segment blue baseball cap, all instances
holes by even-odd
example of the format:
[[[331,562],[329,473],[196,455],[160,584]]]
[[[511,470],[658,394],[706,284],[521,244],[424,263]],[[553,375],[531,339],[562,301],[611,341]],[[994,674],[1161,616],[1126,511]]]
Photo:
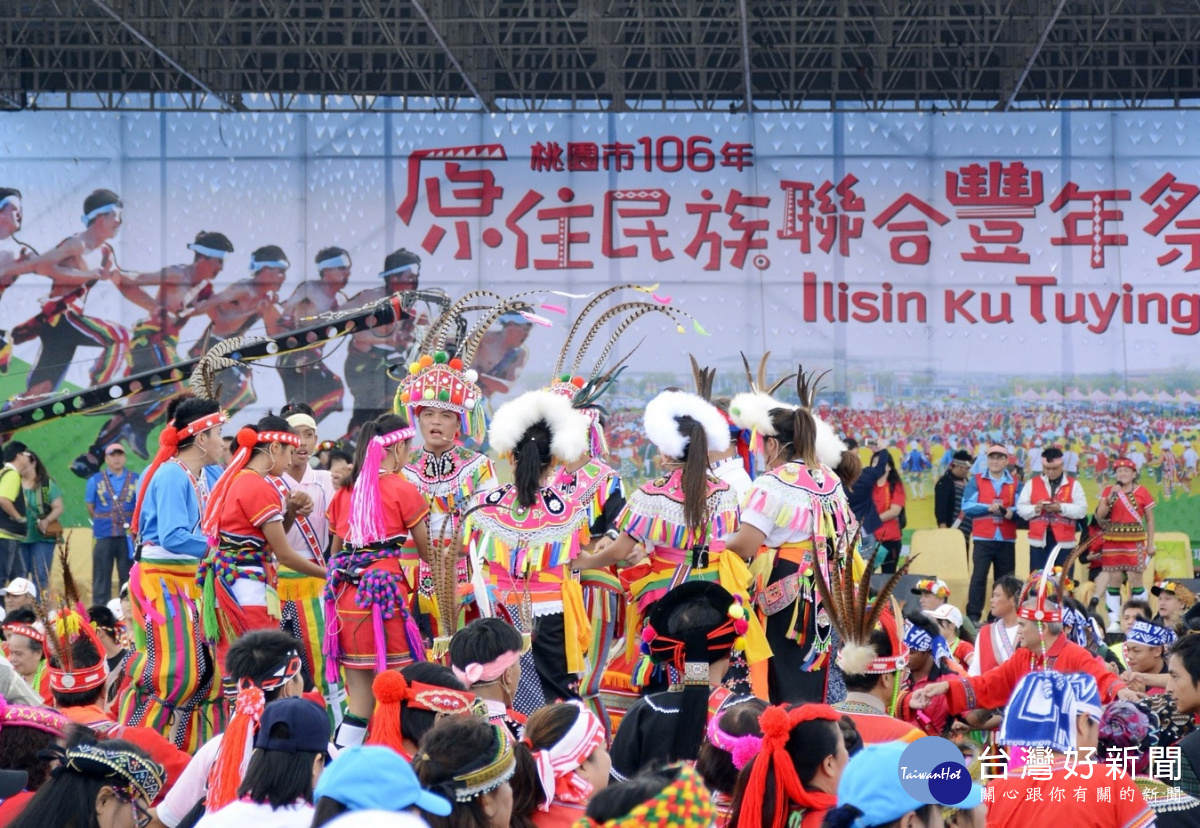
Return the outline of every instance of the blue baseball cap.
[[[837,792],[839,806],[851,805],[863,813],[853,822],[853,828],[866,828],[888,824],[899,819],[909,812],[923,808],[925,804],[909,795],[902,786],[899,775],[901,758],[908,744],[896,741],[866,746],[850,760],[843,772]],[[972,808],[982,803],[982,790],[979,785],[972,785],[967,797],[954,807],[963,810]]]
[[[423,789],[409,763],[390,748],[379,746],[356,746],[342,751],[320,776],[314,792],[314,799],[329,797],[343,804],[352,811],[372,810],[396,812],[415,806],[433,815],[445,817],[451,813],[451,803],[444,798]]]

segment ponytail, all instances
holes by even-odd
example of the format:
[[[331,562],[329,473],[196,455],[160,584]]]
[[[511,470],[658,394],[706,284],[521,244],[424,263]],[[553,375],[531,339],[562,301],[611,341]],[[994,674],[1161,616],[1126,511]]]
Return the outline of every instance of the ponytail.
[[[819,464],[816,451],[817,426],[815,418],[810,411],[802,407],[792,408],[776,408],[771,410],[771,422],[777,434],[776,438],[782,446],[791,447],[785,452],[786,460],[799,460],[811,468],[817,468]]]
[[[528,428],[517,442],[513,454],[514,484],[516,488],[518,505],[526,510],[533,506],[542,487],[542,480],[553,461],[551,446],[552,435],[545,421],[540,420]]]
[[[862,468],[861,459],[856,449],[848,449],[843,452],[839,463],[834,470],[844,489],[848,491],[861,474]]]
[[[690,416],[685,415],[677,418],[680,432],[688,439],[683,458],[684,462],[682,479],[684,520],[688,530],[694,532],[703,530],[708,520],[707,500],[708,496],[708,479],[709,467],[707,435],[702,424]]]

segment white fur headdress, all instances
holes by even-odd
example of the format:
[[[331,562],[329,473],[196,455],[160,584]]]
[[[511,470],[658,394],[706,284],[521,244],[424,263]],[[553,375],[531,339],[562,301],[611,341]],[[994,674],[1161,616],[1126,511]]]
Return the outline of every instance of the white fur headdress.
[[[644,415],[645,434],[665,456],[681,459],[690,440],[679,429],[678,417],[688,416],[698,421],[703,428],[711,451],[725,451],[730,445],[729,426],[721,412],[714,406],[695,394],[679,391],[666,391],[657,396],[647,404]]]
[[[794,409],[793,405],[781,402],[761,390],[736,394],[729,403],[730,420],[740,429],[756,432],[763,437],[776,437],[777,433],[770,416],[771,410],[779,408]]]
[[[529,391],[503,405],[494,413],[488,433],[490,445],[502,454],[511,454],[530,427],[543,420],[551,431],[551,451],[554,457],[565,463],[572,463],[584,456],[588,449],[588,431],[590,423],[586,415],[572,407],[570,400],[563,396],[546,390]]]
[[[816,434],[815,447],[817,458],[822,464],[835,469],[841,462],[842,454],[849,449],[844,441],[838,436],[831,425],[817,416],[814,411],[813,416],[816,423]]]

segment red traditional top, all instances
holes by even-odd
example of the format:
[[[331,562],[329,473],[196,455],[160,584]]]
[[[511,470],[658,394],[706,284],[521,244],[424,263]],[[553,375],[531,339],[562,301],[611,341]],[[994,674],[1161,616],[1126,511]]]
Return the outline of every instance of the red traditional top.
[[[384,521],[388,538],[406,534],[412,526],[424,520],[429,511],[429,505],[416,486],[399,474],[385,473],[380,476],[380,500],[384,509]],[[336,492],[328,508],[327,515],[332,533],[345,541],[349,533],[352,491],[351,487],[343,487]]]
[[[1087,673],[1095,678],[1102,699],[1106,704],[1114,700],[1118,692],[1126,686],[1115,674],[1109,671],[1101,660],[1084,648],[1061,635],[1043,656],[1036,656],[1027,648],[1019,647],[1005,663],[976,677],[961,676],[948,679],[949,689],[947,694],[950,714],[956,714],[979,708],[997,708],[1007,705],[1013,690],[1020,678],[1035,669],[1050,669],[1065,673],[1080,672]]]

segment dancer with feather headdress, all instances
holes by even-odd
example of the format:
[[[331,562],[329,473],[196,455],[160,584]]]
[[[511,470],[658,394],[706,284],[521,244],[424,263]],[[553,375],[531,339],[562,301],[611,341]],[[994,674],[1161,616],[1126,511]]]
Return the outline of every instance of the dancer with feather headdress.
[[[477,383],[479,375],[459,356],[466,346],[464,313],[479,299],[495,296],[485,291],[475,291],[459,299],[435,320],[419,347],[420,357],[409,366],[409,373],[396,392],[395,411],[405,413],[409,422],[420,430],[422,446],[409,457],[402,474],[421,492],[429,504],[428,531],[431,543],[438,549],[448,548],[458,534],[462,514],[473,501],[498,485],[494,464],[487,455],[461,444],[463,436],[482,440],[483,394]],[[441,630],[442,622],[435,595],[432,564],[419,558],[414,547],[409,546],[401,559],[411,592],[418,596],[420,610],[432,619],[432,637],[449,637]],[[466,584],[469,578],[465,556],[457,561],[457,583]],[[450,342],[452,333],[464,341]]]
[[[605,299],[628,289],[652,296],[658,285],[622,284],[599,293],[582,310],[572,325],[554,367],[552,380],[546,390],[564,396],[589,419],[588,451],[578,460],[563,466],[553,485],[565,498],[575,500],[587,511],[591,538],[617,538],[616,522],[627,501],[620,474],[607,463],[609,451],[601,399],[612,388],[637,345],[612,367],[605,367],[610,354],[631,325],[651,314],[666,315],[681,329],[686,313],[662,302],[624,301],[593,314]],[[586,569],[579,574],[591,631],[587,662],[580,684],[580,693],[586,703],[601,720],[611,735],[632,700],[626,693],[601,693],[610,650],[625,628],[625,599],[620,579],[611,567]],[[588,377],[580,373],[585,358],[609,322],[617,325],[598,355]]]
[[[847,541],[855,524],[841,481],[825,458],[838,465],[845,447],[830,429],[823,440],[813,409],[819,378],[800,369],[797,375],[798,407],[782,404],[757,387],[731,400],[730,411],[735,423],[760,435],[768,469],[755,480],[742,505],[740,529],[728,542],[729,549],[753,564],[757,582],[756,603],[774,656],[766,667],[771,702],[826,702],[833,645],[833,626],[817,588],[817,570],[825,575],[842,560],[829,558],[830,550],[840,557],[854,552]]]

